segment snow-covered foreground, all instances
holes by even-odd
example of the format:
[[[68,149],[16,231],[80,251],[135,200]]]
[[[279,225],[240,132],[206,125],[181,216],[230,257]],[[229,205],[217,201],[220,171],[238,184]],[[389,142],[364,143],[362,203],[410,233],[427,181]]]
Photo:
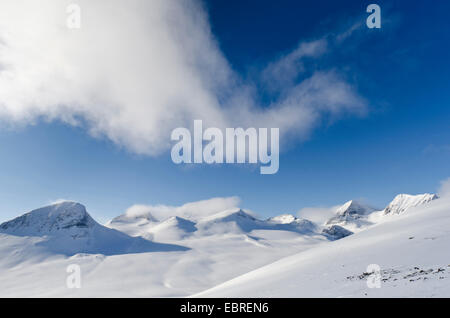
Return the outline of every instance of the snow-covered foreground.
[[[319,246],[286,258],[241,276],[195,296],[210,297],[366,297],[450,297],[450,199],[440,199],[420,207],[410,209],[407,214],[393,216],[366,230],[340,240]],[[371,263],[381,267],[381,288],[368,288],[366,270]]]
[[[72,202],[66,202],[39,209],[0,225],[0,296],[5,297],[185,297],[190,296],[263,297],[332,296],[450,296],[450,249],[450,199],[438,199],[433,195],[410,196],[398,196],[385,210],[377,211],[353,201],[348,202],[335,211],[335,216],[323,224],[316,224],[287,214],[262,221],[246,211],[235,209],[198,214],[188,211],[162,219],[148,213],[128,213],[111,220],[105,227],[92,219],[83,206]],[[365,272],[369,264],[378,264],[382,270],[382,289],[367,288]],[[81,289],[67,288],[67,267],[73,264],[79,265],[81,270]]]

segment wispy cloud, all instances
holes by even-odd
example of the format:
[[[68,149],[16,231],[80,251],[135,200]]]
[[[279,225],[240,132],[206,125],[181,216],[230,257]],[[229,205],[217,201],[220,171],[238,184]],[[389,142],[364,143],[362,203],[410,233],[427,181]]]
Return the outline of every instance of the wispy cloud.
[[[305,71],[304,62],[304,58],[317,58],[326,52],[327,46],[327,41],[323,39],[313,41],[300,43],[298,47],[286,55],[270,63],[262,72],[262,79],[266,88],[272,91],[282,91],[291,88],[295,83],[299,74]]]
[[[306,137],[324,115],[339,116],[345,113],[361,115],[366,111],[367,103],[341,73],[332,69],[316,71],[299,80],[299,76],[309,59],[319,59],[328,49],[326,39],[301,43],[288,54],[270,63],[261,72],[261,78],[270,89],[279,92],[278,97],[267,108],[259,104],[259,92],[255,83],[246,81],[234,71],[220,50],[212,33],[206,12],[199,2],[194,0],[174,1],[159,0],[103,1],[78,0],[82,10],[82,27],[78,31],[66,28],[66,7],[69,1],[51,0],[40,1],[26,0],[7,0],[0,2],[0,120],[15,124],[30,124],[40,119],[57,120],[84,127],[94,136],[105,136],[117,144],[139,154],[158,155],[170,147],[170,131],[176,127],[190,127],[195,119],[202,119],[206,126],[225,127],[279,127],[282,136],[295,136],[291,140],[298,140]]]
[[[305,207],[298,211],[297,215],[301,218],[307,219],[318,224],[322,224],[326,223],[329,219],[336,215],[336,210],[337,210],[339,206],[335,206],[331,207]]]
[[[438,194],[439,192],[439,196],[444,197],[450,197],[450,178],[444,179],[446,180],[441,181],[441,185]]]

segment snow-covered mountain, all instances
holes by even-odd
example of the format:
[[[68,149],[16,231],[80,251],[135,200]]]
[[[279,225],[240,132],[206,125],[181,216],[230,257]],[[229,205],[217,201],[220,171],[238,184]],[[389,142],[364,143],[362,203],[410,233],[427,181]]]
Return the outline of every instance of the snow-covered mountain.
[[[37,209],[16,218],[0,225],[0,232],[12,236],[40,238],[35,244],[38,246],[55,253],[70,255],[81,253],[100,254],[109,255],[129,253],[138,253],[158,251],[181,250],[187,249],[179,246],[154,243],[139,237],[131,237],[119,231],[105,227],[96,222],[87,212],[84,206],[75,202],[63,202]]]
[[[293,215],[285,214],[264,220],[261,220],[240,209],[230,210],[215,214],[211,216],[203,218],[198,222],[197,226],[202,233],[216,234],[219,233],[248,233],[257,230],[288,231],[306,234],[311,234],[316,230],[316,226],[308,220],[295,217]]]
[[[362,227],[372,224],[367,221],[367,215],[377,210],[373,208],[353,200],[347,202],[343,205],[337,208],[335,214],[337,214],[326,222],[326,226],[338,225],[348,229],[354,231]]]
[[[236,208],[189,220],[179,216],[169,218],[159,222],[152,216],[149,220],[147,217],[137,216],[129,217],[126,214],[115,218],[106,224],[107,226],[124,232],[133,236],[141,236],[145,238],[153,238],[158,241],[172,241],[188,237],[194,234],[198,237],[200,236],[217,235],[233,233],[238,234],[249,233],[256,230],[269,230],[288,231],[306,234],[313,234],[317,229],[315,224],[308,220],[299,218],[289,214],[285,214],[264,220],[258,219],[249,212]]]
[[[317,230],[317,226],[312,222],[306,219],[296,217],[290,214],[284,214],[278,216],[267,219],[267,226],[274,229],[278,230],[291,231],[305,234],[309,234],[313,233]]]
[[[246,212],[241,209],[231,209],[233,210],[228,210],[206,217],[200,220],[197,225],[200,231],[204,234],[210,234],[237,233],[247,233],[259,229],[263,229],[267,228],[267,223],[263,221],[258,219],[247,212]]]
[[[112,228],[125,233],[132,236],[136,236],[149,237],[150,229],[161,222],[148,212],[144,213],[131,215],[127,213],[121,215],[114,218],[106,223],[106,227]]]
[[[89,215],[83,205],[73,202],[62,202],[57,204],[52,205],[37,209],[16,218],[10,221],[0,224],[0,230],[4,233],[21,236],[40,236],[49,235],[53,236],[68,235],[75,239],[86,237],[91,229],[97,226],[96,222]]]
[[[358,219],[367,215],[372,212],[377,210],[373,208],[358,202],[352,199],[336,209],[336,216],[328,221],[328,224],[332,224],[332,222],[338,222]]]
[[[425,194],[417,195],[399,194],[394,199],[383,211],[385,215],[392,214],[399,214],[403,213],[412,208],[426,204],[439,198],[436,194]]]

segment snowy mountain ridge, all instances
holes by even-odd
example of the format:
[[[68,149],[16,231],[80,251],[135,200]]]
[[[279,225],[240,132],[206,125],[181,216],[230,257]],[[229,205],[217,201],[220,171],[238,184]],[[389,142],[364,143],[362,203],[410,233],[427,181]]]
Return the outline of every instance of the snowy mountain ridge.
[[[235,208],[216,213],[199,218],[195,221],[186,219],[181,217],[171,217],[160,222],[150,222],[139,219],[139,221],[126,219],[122,216],[116,217],[112,221],[108,222],[107,226],[124,232],[133,236],[141,236],[147,238],[153,238],[157,239],[162,236],[169,237],[161,232],[163,231],[172,232],[172,237],[187,237],[192,235],[203,236],[231,233],[248,233],[257,230],[271,230],[288,231],[307,234],[312,233],[316,230],[316,225],[309,220],[298,218],[289,214],[285,214],[270,218],[266,220],[259,219],[250,212],[239,208]]]
[[[353,200],[347,202],[343,205],[336,208],[335,216],[328,220],[321,233],[319,226],[308,220],[299,218],[289,214],[284,214],[264,220],[258,219],[250,212],[238,208],[227,210],[202,217],[195,221],[190,220],[177,216],[160,221],[148,213],[136,215],[123,214],[111,220],[105,227],[97,223],[87,212],[85,207],[79,203],[67,201],[58,203],[31,211],[10,221],[0,224],[0,232],[10,234],[24,236],[69,236],[74,239],[87,238],[94,232],[102,232],[109,231],[115,235],[125,233],[133,237],[141,237],[151,240],[156,236],[167,238],[171,241],[186,237],[198,232],[202,235],[209,235],[221,233],[247,233],[257,230],[275,230],[290,231],[307,234],[312,233],[323,234],[330,238],[336,233],[336,238],[341,238],[361,230],[382,220],[384,215],[394,215],[403,214],[408,210],[428,203],[439,198],[434,194],[409,195],[399,194],[383,211],[377,211],[373,208]],[[112,232],[114,229],[120,232]],[[169,231],[172,235],[166,235]]]
[[[436,194],[431,194],[425,193],[427,194],[415,195],[401,194],[396,196],[392,202],[384,209],[384,215],[391,214],[401,214],[412,208],[426,204],[430,202],[439,198]]]
[[[351,232],[358,232],[378,223],[386,220],[386,217],[405,213],[410,209],[424,205],[439,198],[436,194],[423,194],[415,195],[399,194],[388,205],[385,209],[381,210],[376,209],[353,200],[349,201],[336,209],[335,216],[329,219],[324,225],[328,227],[326,230],[330,230],[331,226],[337,225]]]

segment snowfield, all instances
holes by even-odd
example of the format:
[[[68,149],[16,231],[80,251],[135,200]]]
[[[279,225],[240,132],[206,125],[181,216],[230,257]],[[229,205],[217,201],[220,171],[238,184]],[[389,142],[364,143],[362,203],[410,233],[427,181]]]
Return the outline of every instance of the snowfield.
[[[265,297],[450,297],[450,198],[438,198],[433,195],[408,196],[400,194],[386,209],[377,211],[353,200],[336,209],[335,216],[323,224],[318,224],[290,215],[282,215],[265,220],[259,219],[250,212],[238,208],[207,214],[188,211],[163,218],[154,216],[147,212],[120,215],[103,226],[96,222],[80,203],[65,202],[38,209],[0,225],[0,297]],[[67,267],[73,264],[79,265],[81,270],[81,289],[67,288]],[[381,288],[368,289],[367,280],[373,277],[366,272],[369,264],[376,264],[380,267]]]

